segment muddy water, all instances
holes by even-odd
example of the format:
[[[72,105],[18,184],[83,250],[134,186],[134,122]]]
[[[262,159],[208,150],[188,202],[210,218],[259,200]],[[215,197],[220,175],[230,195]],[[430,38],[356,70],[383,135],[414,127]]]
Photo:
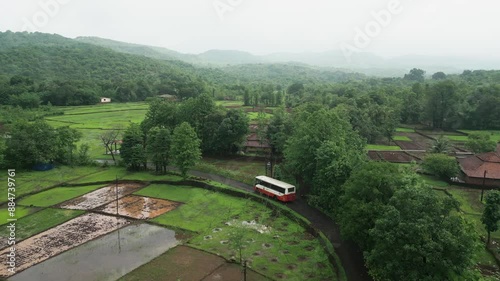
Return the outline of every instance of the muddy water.
[[[171,211],[178,207],[180,203],[164,200],[137,196],[131,195],[122,198],[118,200],[118,211],[119,215],[125,216],[137,219],[148,219],[156,217],[164,213]],[[98,210],[106,213],[115,215],[117,214],[116,207],[116,199],[115,201],[106,205],[102,207],[98,208]]]
[[[28,269],[10,278],[9,281],[29,281],[33,280],[42,281],[53,281],[57,280],[74,281],[97,281],[116,280],[138,267],[150,261],[179,243],[175,237],[175,232],[161,227],[144,224],[139,225],[131,225],[63,253],[55,257]]]
[[[86,214],[25,240],[16,245],[16,267],[18,272],[50,258],[67,250],[75,247],[100,236],[106,234],[123,226],[129,223],[126,219],[96,214]],[[0,276],[9,276],[13,274],[7,271],[5,262],[0,265]],[[8,248],[0,252],[0,256],[4,257],[9,252]],[[36,278],[30,280],[38,280]]]
[[[84,195],[74,199],[61,204],[60,207],[66,209],[89,210],[93,209],[113,201],[117,199],[117,198],[121,198],[136,191],[139,188],[143,186],[139,184],[123,184],[107,186],[90,193]]]

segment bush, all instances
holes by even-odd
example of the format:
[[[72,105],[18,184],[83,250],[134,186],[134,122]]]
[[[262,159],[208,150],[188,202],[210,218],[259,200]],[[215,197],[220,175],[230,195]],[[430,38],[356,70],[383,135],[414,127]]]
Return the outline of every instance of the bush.
[[[475,153],[483,153],[488,152],[495,151],[496,147],[496,143],[493,139],[492,141],[489,134],[474,133],[469,135],[465,146],[469,149]]]
[[[458,174],[459,168],[458,164],[455,158],[450,157],[444,154],[431,154],[425,158],[422,164],[423,168],[429,173],[433,174],[440,177],[449,178],[454,177]]]

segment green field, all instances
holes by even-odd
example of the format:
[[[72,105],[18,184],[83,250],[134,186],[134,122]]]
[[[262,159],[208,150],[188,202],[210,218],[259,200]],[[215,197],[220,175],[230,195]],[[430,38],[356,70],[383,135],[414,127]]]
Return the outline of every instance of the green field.
[[[243,106],[243,101],[239,101],[237,100],[235,101],[215,101],[216,105],[229,106]]]
[[[368,150],[373,150],[390,151],[398,151],[402,149],[398,146],[392,146],[382,145],[378,145],[368,144],[365,149]]]
[[[202,189],[185,186],[151,185],[134,194],[176,201],[185,203],[175,210],[162,215],[151,221],[167,226],[189,230],[198,233],[192,240],[188,241],[189,245],[206,251],[220,255],[228,259],[235,255],[235,251],[227,241],[238,239],[245,245],[241,256],[251,258],[251,268],[267,276],[274,276],[278,273],[284,273],[290,277],[286,280],[307,280],[311,273],[320,279],[336,280],[335,276],[324,251],[317,240],[306,232],[299,224],[279,215],[273,215],[272,211],[261,204],[248,200],[236,198]],[[294,268],[288,269],[284,266],[294,264]],[[323,269],[314,269],[319,263]],[[303,260],[299,256],[307,256],[307,260]],[[272,259],[277,259],[272,264],[268,261]],[[247,223],[254,220],[253,224]]]
[[[405,136],[394,136],[393,139],[395,141],[412,141],[409,137]]]
[[[105,149],[99,137],[107,130],[114,129],[125,130],[130,123],[139,123],[143,120],[148,109],[148,104],[143,102],[135,103],[119,103],[101,104],[93,106],[57,107],[64,111],[64,115],[58,116],[53,116],[45,118],[49,124],[55,127],[68,126],[76,129],[81,132],[83,137],[76,145],[80,146],[84,143],[90,145],[89,153],[92,159],[111,159],[111,156],[105,154]]]
[[[96,173],[102,170],[102,168],[96,167],[79,167],[75,168],[64,166],[58,167],[49,171],[18,171],[15,177],[16,181],[16,196],[18,197],[34,192],[38,192],[61,183],[72,180],[76,180],[79,178]],[[7,191],[7,185],[0,185],[0,192],[5,195]],[[6,177],[0,177],[0,180],[7,182]],[[7,199],[0,199],[0,203],[5,203]]]
[[[497,142],[500,142],[500,131],[490,130],[485,131],[473,130],[461,130],[459,131],[467,134],[476,133],[488,134],[491,136],[491,140],[493,140]],[[467,140],[467,137],[464,139]]]
[[[415,131],[414,129],[404,128],[396,128],[396,132],[412,133],[416,132]]]
[[[29,208],[21,206],[16,206],[14,212],[15,216],[10,216],[10,212],[8,211],[7,207],[4,207],[0,209],[0,225],[6,224],[8,223],[7,219],[20,219],[33,213],[37,211],[39,209],[35,208]]]
[[[25,239],[63,223],[84,213],[84,211],[72,210],[64,210],[54,209],[48,208],[25,217],[17,221],[17,225],[21,227],[16,228],[16,240],[19,241]],[[8,229],[3,226],[0,230],[0,237],[6,237],[9,233]]]
[[[259,112],[247,112],[247,115],[252,123],[252,121],[256,121],[258,120]],[[268,113],[263,113],[264,118],[267,120],[271,119],[273,115]]]
[[[44,207],[48,207],[53,205],[58,204],[73,198],[78,197],[82,195],[90,192],[100,188],[103,185],[92,185],[94,186],[72,187],[61,187],[52,189],[29,196],[23,199],[18,202],[19,205],[29,206]]]

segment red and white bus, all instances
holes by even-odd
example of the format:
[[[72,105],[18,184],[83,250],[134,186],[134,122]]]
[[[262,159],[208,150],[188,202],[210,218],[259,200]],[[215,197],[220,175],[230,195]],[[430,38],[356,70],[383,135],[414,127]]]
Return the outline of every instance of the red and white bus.
[[[257,176],[255,179],[254,191],[264,194],[272,198],[275,198],[281,201],[286,202],[294,201],[296,197],[296,190],[295,186],[266,176]]]

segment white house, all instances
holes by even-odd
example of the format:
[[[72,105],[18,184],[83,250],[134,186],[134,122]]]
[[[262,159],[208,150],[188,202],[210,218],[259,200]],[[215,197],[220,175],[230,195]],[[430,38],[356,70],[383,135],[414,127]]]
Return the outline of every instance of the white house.
[[[101,103],[110,103],[111,102],[111,98],[101,97]]]

